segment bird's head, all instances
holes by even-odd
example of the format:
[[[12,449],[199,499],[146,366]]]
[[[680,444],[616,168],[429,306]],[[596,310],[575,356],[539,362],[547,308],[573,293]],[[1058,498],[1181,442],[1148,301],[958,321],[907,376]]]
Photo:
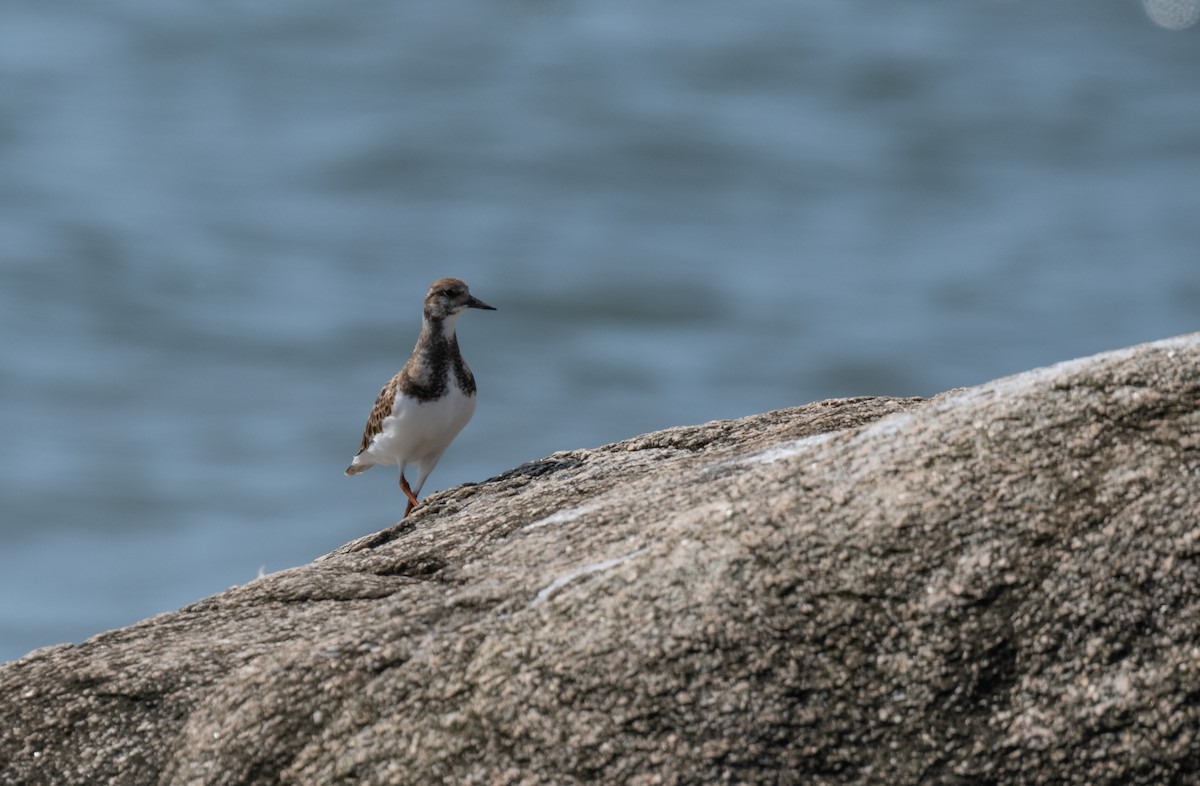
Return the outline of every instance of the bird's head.
[[[442,278],[435,282],[429,289],[424,302],[424,313],[427,318],[440,319],[457,316],[469,308],[492,310],[496,309],[471,295],[466,284],[458,278]]]

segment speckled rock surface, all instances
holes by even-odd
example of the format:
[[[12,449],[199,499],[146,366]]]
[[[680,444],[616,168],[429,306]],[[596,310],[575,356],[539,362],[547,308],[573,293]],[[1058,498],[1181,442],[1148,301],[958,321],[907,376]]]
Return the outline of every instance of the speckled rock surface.
[[[10,784],[777,783],[1182,784],[1200,779],[1200,338],[1193,335],[1052,367],[928,400],[854,399],[650,434],[603,448],[560,453],[483,483],[438,494],[405,523],[362,539],[310,565],[275,574],[143,623],[0,666],[0,782]]]

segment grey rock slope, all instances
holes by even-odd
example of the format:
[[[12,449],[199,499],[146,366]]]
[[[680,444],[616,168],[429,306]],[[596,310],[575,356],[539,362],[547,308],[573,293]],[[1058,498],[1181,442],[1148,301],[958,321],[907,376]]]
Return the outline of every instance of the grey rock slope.
[[[852,399],[650,434],[599,449],[563,452],[488,481],[439,494],[406,522],[351,544],[313,564],[273,575],[77,646],[49,648],[0,667],[0,782],[24,784],[761,783],[1183,784],[1200,778],[1200,334],[1051,367],[928,400]]]

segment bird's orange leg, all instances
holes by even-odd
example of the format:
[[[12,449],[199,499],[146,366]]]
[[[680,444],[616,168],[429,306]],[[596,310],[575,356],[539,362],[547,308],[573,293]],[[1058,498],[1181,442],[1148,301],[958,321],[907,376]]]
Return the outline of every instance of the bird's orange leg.
[[[406,518],[418,504],[417,499],[402,471],[400,477],[400,487],[407,497],[408,503],[403,518]]]

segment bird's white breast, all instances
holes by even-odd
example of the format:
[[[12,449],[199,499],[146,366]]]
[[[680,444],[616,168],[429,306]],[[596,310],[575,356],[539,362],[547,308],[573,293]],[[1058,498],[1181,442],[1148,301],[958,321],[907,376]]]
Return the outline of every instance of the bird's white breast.
[[[401,465],[412,463],[423,464],[440,456],[471,419],[476,405],[475,397],[465,395],[458,387],[452,376],[445,395],[437,399],[423,402],[398,392],[393,407],[393,414],[384,419],[381,430],[368,450],[376,463]]]

